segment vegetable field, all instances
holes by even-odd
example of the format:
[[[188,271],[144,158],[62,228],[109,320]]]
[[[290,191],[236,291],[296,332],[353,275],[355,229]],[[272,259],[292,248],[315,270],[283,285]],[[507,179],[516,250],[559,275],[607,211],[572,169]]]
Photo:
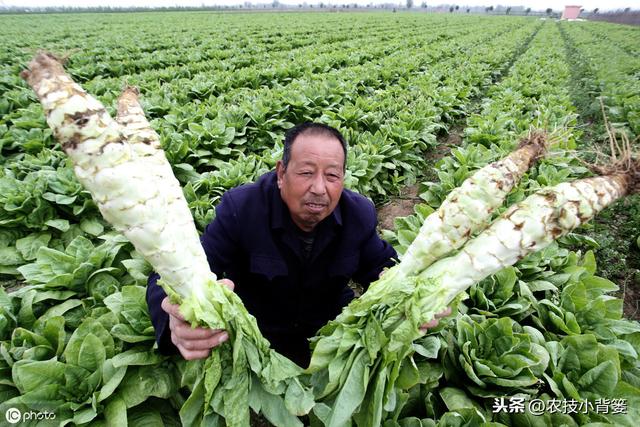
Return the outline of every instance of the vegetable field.
[[[614,140],[640,153],[640,29],[595,22],[559,22],[520,17],[394,13],[153,13],[0,16],[0,191],[0,417],[17,408],[27,425],[190,425],[202,419],[202,404],[223,407],[228,422],[249,405],[241,400],[229,402],[207,392],[212,382],[219,382],[212,360],[191,362],[158,354],[145,300],[146,280],[152,268],[125,237],[110,227],[81,183],[46,123],[42,106],[20,75],[39,48],[67,56],[66,71],[115,116],[117,99],[126,84],[139,87],[142,106],[184,191],[199,232],[215,217],[215,207],[224,191],[253,180],[274,167],[281,154],[285,130],[304,121],[319,121],[341,129],[349,144],[345,185],[371,198],[382,212],[380,233],[404,255],[425,220],[460,185],[481,168],[510,154],[533,129],[544,131],[550,148],[508,193],[494,218],[539,189],[592,176],[588,164],[605,160]],[[252,383],[264,395],[252,403],[278,425],[419,427],[436,426],[634,425],[640,417],[640,201],[637,193],[612,204],[592,221],[470,287],[454,306],[454,313],[403,350],[382,390],[366,389],[369,371],[362,362],[373,354],[384,354],[385,364],[394,350],[383,346],[381,330],[363,332],[359,356],[312,359],[314,385],[326,387],[325,399],[298,422],[273,395]],[[299,390],[287,389],[286,405],[295,400],[305,413],[315,404],[293,377],[275,367],[269,375],[298,384]],[[333,378],[317,366],[336,370],[335,363],[350,364],[343,377]],[[224,425],[224,419],[210,414],[205,425]],[[329,325],[327,335],[348,330]],[[361,316],[344,310],[342,318]],[[255,426],[267,423],[252,416]]]

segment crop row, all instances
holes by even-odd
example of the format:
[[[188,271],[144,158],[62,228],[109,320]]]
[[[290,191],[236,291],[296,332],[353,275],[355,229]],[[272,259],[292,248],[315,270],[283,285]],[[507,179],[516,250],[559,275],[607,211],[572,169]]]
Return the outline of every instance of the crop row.
[[[637,28],[630,26],[625,26],[621,25],[617,26],[612,26],[599,22],[594,22],[593,25],[589,25],[585,30],[600,39],[608,42],[610,47],[612,45],[637,58],[640,54],[640,33]],[[616,51],[610,52],[611,58],[615,57]]]
[[[228,169],[220,166],[220,155],[230,154],[224,144],[235,143],[243,144],[242,136],[246,134],[259,147],[264,142],[268,147],[273,145],[272,134],[282,132],[286,127],[287,109],[292,109],[288,112],[291,121],[305,116],[291,117],[291,112],[297,113],[296,109],[310,118],[319,118],[323,114],[331,114],[332,110],[344,114],[349,108],[340,107],[352,98],[355,105],[374,105],[379,108],[381,103],[371,102],[371,87],[378,89],[375,98],[382,100],[395,100],[395,108],[385,117],[385,111],[364,111],[370,115],[379,114],[371,119],[369,124],[390,119],[411,97],[414,101],[436,99],[436,107],[443,110],[444,120],[452,112],[447,110],[447,102],[455,104],[448,107],[453,110],[461,108],[455,106],[473,94],[477,83],[486,83],[487,77],[496,73],[487,66],[495,67],[504,62],[512,55],[519,42],[528,32],[524,28],[519,38],[513,38],[509,44],[504,44],[508,36],[504,35],[475,56],[475,67],[481,74],[474,76],[473,67],[469,67],[469,72],[450,76],[449,64],[455,64],[455,53],[463,53],[468,56],[473,50],[460,52],[461,43],[450,46],[443,53],[431,53],[427,58],[413,57],[408,60],[398,55],[387,59],[372,70],[361,66],[349,73],[338,71],[333,75],[335,84],[314,84],[309,80],[295,81],[289,86],[279,87],[277,92],[270,89],[244,92],[251,96],[251,100],[235,105],[224,105],[218,106],[191,104],[197,109],[189,108],[190,104],[180,105],[180,116],[169,115],[162,121],[158,121],[159,126],[174,126],[168,129],[161,127],[160,132],[167,144],[165,148],[174,164],[181,160],[198,166],[197,162],[172,157],[181,153],[192,158],[200,154],[205,157],[214,155],[217,169]],[[394,86],[389,76],[411,83],[410,75],[446,56],[452,60],[440,61],[417,81],[422,85],[421,90],[399,100],[395,97],[408,85],[403,84],[387,94],[379,91],[386,85]],[[368,91],[354,100],[353,95],[359,91],[345,86],[345,74]],[[231,119],[233,129],[226,123],[222,125],[206,120],[217,111],[223,111],[227,119]],[[447,85],[450,99],[445,100],[444,91],[438,87],[441,80],[448,84],[452,81],[461,86],[458,93]],[[192,140],[188,145],[192,149],[185,151],[184,131],[187,124],[195,121],[201,125],[191,124]],[[21,117],[23,127],[33,126],[28,132],[20,130],[22,134],[34,134],[33,123],[27,116]],[[404,133],[396,136],[401,143],[411,139],[411,134]],[[474,46],[478,40],[477,36],[463,40],[467,46]],[[6,139],[24,143],[24,139],[5,136]],[[319,100],[320,104],[312,105],[308,100]],[[332,90],[339,89],[339,93],[327,93],[327,89]],[[246,180],[252,179],[252,174],[244,176]],[[278,97],[270,101],[270,93]],[[266,138],[265,142],[258,140],[261,136]],[[7,134],[15,135],[13,128]],[[428,109],[433,109],[433,105],[428,105]],[[438,46],[432,46],[436,52]],[[426,130],[426,124],[420,131]],[[217,147],[211,144],[223,144]],[[272,108],[265,109],[265,104]],[[312,95],[305,99],[307,93]],[[239,182],[232,180],[230,184]]]
[[[282,35],[284,43],[274,44],[267,44],[254,40],[245,40],[241,43],[235,43],[219,36],[209,40],[204,40],[198,45],[181,45],[152,52],[145,52],[146,58],[130,58],[131,53],[123,49],[109,49],[102,46],[92,46],[88,44],[84,46],[85,55],[73,55],[68,66],[73,76],[83,82],[97,78],[96,85],[90,88],[98,95],[102,95],[108,88],[115,94],[122,86],[122,75],[126,74],[133,85],[149,81],[163,82],[200,73],[211,73],[235,70],[253,65],[262,68],[267,64],[285,60],[292,61],[292,55],[312,58],[318,54],[358,45],[358,40],[365,44],[368,36],[382,37],[379,31],[360,33],[354,37],[353,33],[343,29],[342,33],[332,33],[321,37],[305,35],[302,39],[293,34],[289,37]],[[4,67],[6,73],[1,82],[3,95],[17,107],[23,107],[33,99],[23,96],[28,92],[25,84],[18,77],[19,72],[25,65],[31,52],[12,59],[12,63]],[[101,54],[106,48],[110,57],[101,58]],[[63,47],[55,46],[49,49],[58,53]],[[10,106],[4,107],[5,113],[11,110]],[[139,73],[144,73],[139,79],[134,75]],[[7,94],[3,92],[10,89],[14,90]],[[300,46],[309,46],[305,50]],[[408,36],[402,32],[400,36]]]
[[[581,27],[563,25],[562,29],[580,60],[595,78],[598,83],[597,89],[606,107],[606,112],[611,122],[616,123],[616,127],[628,129],[630,140],[640,135],[640,82],[637,75],[640,68],[640,57],[630,54],[605,38],[599,37]]]
[[[33,54],[33,48],[22,47],[22,42],[61,53],[71,53],[70,66],[75,76],[83,81],[95,77],[122,76],[169,66],[193,66],[203,62],[226,60],[225,67],[232,68],[247,61],[268,60],[270,53],[286,52],[307,46],[316,46],[349,40],[361,46],[368,44],[357,41],[375,34],[382,41],[392,38],[398,34],[408,35],[424,33],[424,27],[437,34],[444,27],[463,26],[459,21],[448,25],[446,21],[424,22],[419,23],[405,20],[405,25],[398,27],[390,20],[362,20],[338,26],[332,21],[319,22],[279,17],[281,27],[270,28],[264,16],[255,15],[241,24],[241,28],[224,21],[224,15],[200,15],[198,20],[187,28],[182,28],[186,21],[176,22],[172,20],[168,24],[177,27],[176,33],[170,34],[161,33],[152,38],[144,36],[155,29],[157,21],[145,19],[144,14],[134,20],[138,32],[131,33],[131,22],[111,19],[108,25],[111,31],[103,32],[107,24],[99,25],[104,16],[97,15],[97,24],[90,27],[81,26],[76,30],[96,35],[79,40],[72,37],[66,25],[60,23],[59,28],[37,27],[30,28],[29,41],[24,37],[25,17],[4,17],[6,32],[3,38],[8,49],[6,55],[0,63],[7,77],[15,77]],[[130,28],[126,35],[118,31],[121,26]],[[134,37],[139,43],[129,43],[124,37]],[[253,56],[267,54],[266,58]],[[80,49],[83,55],[76,55]],[[183,74],[178,67],[178,75]]]
[[[282,125],[287,116],[299,110],[301,115],[288,120],[319,119],[340,126],[350,139],[352,147],[349,154],[347,184],[375,198],[397,190],[400,183],[411,183],[422,171],[424,149],[435,143],[434,134],[457,114],[463,114],[477,88],[489,84],[500,64],[507,63],[531,33],[532,28],[519,30],[518,36],[506,35],[485,46],[486,50],[473,48],[466,53],[469,61],[461,64],[454,56],[413,75],[406,71],[420,69],[412,59],[400,58],[381,70],[392,74],[396,72],[407,73],[394,84],[376,88],[381,82],[368,80],[361,85],[368,90],[361,94],[346,87],[349,81],[322,82],[306,86],[298,86],[293,83],[279,91],[261,91],[252,103],[248,102],[235,109],[223,109],[219,111],[237,111],[240,116],[248,114],[254,123],[246,122],[246,134],[260,132],[265,135],[264,146],[271,147],[282,130],[273,127],[264,129],[271,124]],[[225,189],[253,179],[270,165],[264,159],[273,159],[273,151],[266,149],[271,154],[258,153],[236,159],[230,159],[227,165],[215,159],[215,170],[194,181],[203,199],[197,201],[198,206],[206,206],[211,195],[215,198]],[[184,147],[185,141],[203,131],[192,126],[185,132],[174,131],[165,148],[170,154],[178,152],[170,146],[178,142]],[[180,162],[173,158],[174,163],[195,163],[187,149],[181,148],[186,157]],[[351,74],[357,78],[375,76],[376,68],[365,74]],[[261,119],[266,126],[251,128]],[[172,124],[157,120],[159,127]],[[270,102],[270,93],[279,96]],[[257,108],[262,108],[258,117],[254,112]],[[201,123],[213,123],[204,118]],[[193,139],[187,145],[195,146]],[[225,128],[218,126],[218,132]]]
[[[302,19],[279,17],[280,27],[268,25],[270,19],[262,15],[247,16],[242,21],[219,14],[194,14],[166,16],[167,22],[163,24],[175,30],[169,33],[158,31],[159,20],[156,14],[137,14],[132,16],[91,15],[92,22],[81,19],[71,23],[68,16],[3,17],[7,45],[11,50],[3,55],[0,63],[15,66],[15,59],[27,59],[31,49],[35,46],[68,50],[89,49],[93,51],[97,60],[101,62],[116,62],[123,55],[134,61],[143,58],[138,55],[163,51],[176,52],[181,48],[191,54],[199,47],[215,46],[208,43],[217,43],[217,49],[240,48],[254,49],[266,45],[277,47],[287,45],[295,47],[310,34],[323,37],[355,30],[359,32],[377,31],[384,32],[391,28],[389,20],[367,20],[355,22],[351,25],[337,26],[334,21],[312,22]],[[75,31],[83,34],[83,38],[72,37],[71,24]],[[79,64],[87,64],[89,60],[80,60]],[[25,37],[25,26],[28,26],[28,37]],[[46,21],[47,25],[39,25],[39,21]]]
[[[266,84],[273,85],[304,74],[321,73],[328,70],[356,64],[363,64],[394,51],[410,48],[412,43],[432,43],[437,40],[448,39],[460,30],[454,26],[443,32],[436,32],[432,35],[413,35],[406,30],[396,31],[393,37],[386,37],[380,34],[359,34],[354,37],[352,33],[340,36],[334,33],[330,36],[333,41],[327,45],[326,35],[315,39],[321,44],[315,43],[307,48],[290,48],[275,52],[272,46],[263,46],[257,49],[241,46],[231,49],[221,49],[215,40],[199,46],[199,50],[181,49],[182,55],[200,56],[191,60],[177,61],[165,51],[156,52],[152,55],[153,61],[163,62],[139,75],[128,73],[127,82],[140,87],[143,93],[149,92],[160,93],[166,82],[173,82],[173,96],[181,102],[199,98],[234,87],[255,87]],[[123,51],[115,50],[122,56],[111,62],[95,61],[95,49],[89,49],[85,55],[74,55],[69,68],[72,75],[85,78],[101,72],[99,79],[85,83],[85,87],[93,93],[102,97],[107,106],[114,100],[123,85],[122,78],[108,78],[110,67],[140,67],[140,62],[130,60]],[[0,85],[9,92],[3,94],[4,99],[0,107],[0,112],[6,114],[14,109],[27,106],[35,100],[18,75],[24,61],[17,62],[16,59]],[[184,90],[185,85],[192,88],[187,94]],[[82,65],[87,59],[82,58],[90,58],[90,64]],[[80,66],[74,68],[74,62],[80,62]],[[395,46],[393,40],[399,40]]]

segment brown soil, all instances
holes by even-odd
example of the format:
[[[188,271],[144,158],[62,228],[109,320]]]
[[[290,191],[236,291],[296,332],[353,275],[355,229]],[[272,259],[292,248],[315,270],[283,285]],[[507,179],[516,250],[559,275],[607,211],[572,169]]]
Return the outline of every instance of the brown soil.
[[[1,280],[0,278],[0,285],[3,289],[4,287],[5,292],[10,293],[15,291],[25,286],[26,286],[26,282],[19,280],[11,279],[5,280]]]
[[[408,216],[414,214],[414,206],[422,201],[419,197],[419,187],[418,184],[402,188],[398,197],[392,198],[389,202],[378,208],[378,215],[379,229],[383,229],[394,230],[394,218]],[[453,128],[447,135],[438,139],[438,143],[433,150],[428,151],[425,155],[426,165],[423,181],[435,181],[437,177],[432,167],[441,159],[450,153],[452,148],[461,145],[462,141],[462,128]]]
[[[273,427],[273,425],[261,415],[255,414],[255,412],[251,411],[250,414],[251,415],[250,424],[251,427]]]
[[[624,317],[628,319],[640,321],[640,272],[635,272],[634,279],[629,281],[631,283],[623,285],[622,292],[623,293],[622,297],[624,302],[623,309]]]
[[[408,216],[414,214],[414,206],[422,200],[418,196],[419,191],[417,184],[412,186],[401,189],[401,195],[395,198],[394,198],[378,209],[378,216],[379,228],[382,229],[394,230],[394,219],[398,217]]]
[[[428,167],[425,171],[425,181],[435,182],[437,180],[437,176],[433,166],[441,159],[450,154],[452,148],[462,145],[462,136],[463,128],[453,128],[447,135],[438,139],[438,143],[434,149],[426,153],[425,157]]]

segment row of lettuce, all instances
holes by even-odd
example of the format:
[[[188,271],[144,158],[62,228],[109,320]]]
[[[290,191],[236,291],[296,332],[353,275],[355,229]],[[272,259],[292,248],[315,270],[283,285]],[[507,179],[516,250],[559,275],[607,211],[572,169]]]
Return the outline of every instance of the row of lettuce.
[[[318,120],[339,126],[351,142],[348,185],[378,200],[419,179],[425,168],[424,155],[456,120],[468,115],[464,146],[438,164],[439,183],[427,186],[417,216],[398,221],[399,229],[391,237],[400,249],[410,241],[418,221],[470,172],[505,153],[530,126],[566,129],[558,133],[559,149],[573,149],[580,137],[575,112],[566,89],[571,72],[556,42],[560,34],[554,24],[528,20],[458,20],[406,17],[376,18],[375,25],[360,20],[365,45],[354,46],[341,40],[343,20],[330,16],[304,18],[305,24],[327,30],[338,27],[330,46],[358,53],[354,62],[323,47],[323,34],[307,33],[305,56],[289,56],[305,47],[305,42],[289,50],[282,42],[274,54],[268,51],[274,39],[296,42],[309,28],[264,33],[255,27],[239,40],[257,59],[230,66],[234,71],[247,70],[244,78],[231,71],[220,78],[212,70],[224,70],[216,50],[207,48],[175,49],[166,58],[189,58],[195,65],[175,64],[163,70],[139,69],[126,80],[141,86],[150,115],[187,196],[199,228],[213,218],[215,201],[224,190],[252,180],[275,165],[283,130],[304,119]],[[51,137],[35,104],[12,110],[0,122],[4,127],[0,151],[4,162],[0,179],[0,276],[26,282],[27,286],[0,292],[0,411],[14,406],[22,410],[55,410],[56,422],[177,425],[186,387],[192,383],[199,364],[161,357],[153,348],[153,333],[144,298],[148,266],[122,237],[109,231],[58,149],[50,149]],[[395,411],[385,414],[387,425],[459,425],[491,420],[504,423],[581,424],[593,419],[625,424],[624,419],[591,413],[570,415],[492,414],[492,397],[519,396],[574,399],[625,398],[629,412],[638,407],[640,327],[620,318],[619,301],[607,295],[616,285],[595,276],[594,257],[556,246],[473,288],[457,319],[442,326],[417,344]],[[586,170],[562,150],[535,169],[509,200],[518,201],[532,189],[586,174]],[[122,80],[101,78],[85,55],[78,55],[79,77],[108,104],[114,100]],[[159,46],[146,34],[141,44],[125,43],[120,55],[146,56],[140,45]],[[206,92],[210,82],[228,84],[222,92]],[[429,34],[415,34],[416,27],[427,24],[437,24]],[[114,50],[105,49],[106,65],[119,62]],[[596,244],[576,235],[564,243]],[[186,70],[181,80],[166,77],[178,69]],[[483,96],[479,113],[471,114],[477,97]],[[61,38],[57,46],[67,46],[70,38]],[[226,17],[230,29],[240,22]],[[258,79],[253,89],[246,76]],[[162,25],[152,18],[147,25]],[[159,40],[171,44],[169,35]]]
[[[417,33],[415,24],[399,27],[390,21],[362,25],[336,26],[335,22],[296,21],[280,16],[277,22],[284,27],[269,27],[268,19],[261,15],[247,20],[248,30],[236,31],[232,26],[233,21],[219,27],[218,31],[210,31],[212,21],[201,15],[180,23],[170,20],[179,27],[192,26],[195,34],[178,31],[179,36],[163,34],[156,38],[145,37],[142,43],[123,43],[122,39],[106,33],[98,26],[80,25],[77,30],[100,37],[88,37],[80,41],[69,38],[65,32],[51,28],[55,21],[44,26],[44,34],[33,34],[30,42],[61,55],[68,54],[72,76],[108,102],[117,96],[123,83],[123,75],[130,82],[159,95],[162,100],[166,94],[158,88],[168,82],[178,83],[167,92],[176,101],[204,100],[213,92],[219,93],[222,88],[241,88],[264,84],[273,85],[301,76],[345,67],[365,61],[380,57],[381,40],[384,55],[411,45],[411,38],[428,42],[440,38],[450,38],[465,28],[461,21],[447,27],[447,31],[443,32],[446,21],[434,22],[431,31],[435,36]],[[33,54],[33,49],[9,49],[11,54],[0,62],[3,72],[0,89],[9,106],[4,106],[8,112],[33,98],[17,75]],[[158,22],[135,19],[136,23],[123,19],[130,26],[126,38],[139,35],[131,26],[135,24],[143,35],[152,30]],[[26,24],[19,20],[13,24],[15,31],[6,33],[7,46],[22,45],[11,38]],[[256,25],[262,26],[261,34],[249,30]],[[77,55],[77,49],[81,47],[86,55]],[[162,108],[154,102],[155,109]],[[64,21],[57,24],[63,27]]]
[[[581,151],[589,154],[585,157],[591,161],[598,158],[603,146],[597,142],[614,136],[619,145],[627,140],[636,143],[640,130],[638,116],[640,105],[640,82],[635,76],[640,68],[640,62],[632,50],[640,41],[640,35],[634,34],[631,28],[619,28],[615,31],[605,32],[605,28],[598,26],[587,27],[568,25],[560,26],[572,74],[571,92],[574,103],[580,111],[580,120],[585,126],[584,144]],[[588,235],[596,239],[601,246],[597,253],[597,257],[601,275],[615,281],[623,289],[640,284],[640,254],[636,249],[638,243],[628,237],[637,235],[640,228],[640,199],[631,198],[600,215],[587,230]],[[627,297],[625,304],[626,313],[634,313],[636,302]],[[607,43],[614,44],[607,49]],[[609,124],[609,131],[604,124]]]
[[[562,26],[562,32],[577,58],[587,66],[583,75],[578,77],[587,80],[592,80],[596,82],[595,86],[590,89],[599,92],[600,96],[593,104],[590,112],[596,116],[600,116],[603,107],[609,121],[628,128],[632,139],[640,134],[640,81],[637,76],[640,69],[640,58],[631,48],[634,38],[632,37],[625,43],[615,37],[616,32],[606,36],[601,33],[580,27],[568,26]],[[640,42],[640,38],[635,35],[635,43]],[[611,38],[617,41],[611,44]],[[601,99],[603,105],[598,105]]]

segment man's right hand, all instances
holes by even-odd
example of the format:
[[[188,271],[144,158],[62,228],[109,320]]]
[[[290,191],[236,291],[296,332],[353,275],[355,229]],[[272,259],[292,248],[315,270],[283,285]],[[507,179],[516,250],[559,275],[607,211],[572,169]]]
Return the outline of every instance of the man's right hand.
[[[162,309],[169,315],[169,325],[171,332],[171,340],[186,360],[192,360],[205,358],[209,356],[211,349],[228,340],[228,335],[226,331],[219,329],[211,329],[203,327],[192,328],[190,324],[185,321],[179,310],[179,305],[170,303],[168,297],[165,297],[161,304]],[[234,285],[232,281],[227,279],[221,279],[220,282],[232,290],[234,289]]]

